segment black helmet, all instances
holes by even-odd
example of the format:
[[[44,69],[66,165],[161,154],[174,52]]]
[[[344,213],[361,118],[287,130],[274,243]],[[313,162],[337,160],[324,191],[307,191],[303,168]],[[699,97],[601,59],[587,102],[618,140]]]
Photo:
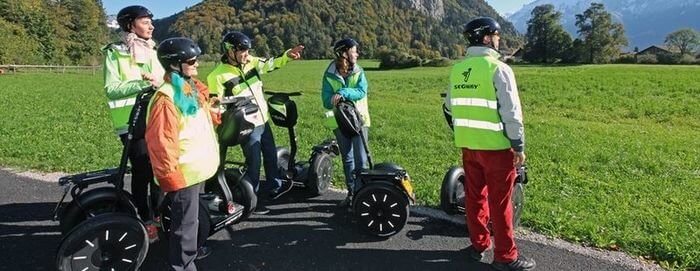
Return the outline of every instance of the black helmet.
[[[136,18],[147,17],[152,18],[153,14],[146,8],[142,6],[136,5],[131,5],[133,6],[128,6],[120,10],[117,15],[117,21],[122,31],[129,32],[131,25]]]
[[[167,39],[160,43],[157,50],[157,55],[160,62],[165,69],[169,70],[171,65],[178,65],[188,60],[201,54],[201,49],[195,42],[190,39],[182,37],[176,37]]]
[[[222,40],[221,45],[221,53],[225,55],[230,47],[236,51],[250,49],[252,48],[251,41],[249,37],[241,32],[237,31],[232,31],[234,32],[229,32],[225,34]]]
[[[483,45],[483,38],[488,35],[491,35],[495,33],[500,32],[501,29],[499,23],[492,18],[488,17],[481,17],[473,20],[466,24],[463,34],[470,44],[471,45]]]
[[[343,53],[350,49],[351,48],[359,45],[359,43],[353,39],[351,38],[346,38],[340,40],[335,43],[334,48],[334,53],[336,57],[341,57]]]

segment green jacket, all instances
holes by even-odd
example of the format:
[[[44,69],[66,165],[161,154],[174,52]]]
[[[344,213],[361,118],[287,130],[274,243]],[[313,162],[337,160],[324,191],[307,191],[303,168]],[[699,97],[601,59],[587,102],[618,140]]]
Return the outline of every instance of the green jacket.
[[[348,77],[344,78],[337,72],[335,62],[331,62],[324,74],[322,85],[321,97],[324,108],[329,109],[333,108],[331,100],[332,96],[336,94],[341,95],[344,99],[349,100],[354,102],[356,107],[360,113],[363,121],[363,126],[370,127],[370,116],[368,108],[368,101],[367,97],[368,85],[364,70],[356,64],[353,68]],[[338,127],[332,110],[325,112],[323,124],[330,129],[334,129]]]

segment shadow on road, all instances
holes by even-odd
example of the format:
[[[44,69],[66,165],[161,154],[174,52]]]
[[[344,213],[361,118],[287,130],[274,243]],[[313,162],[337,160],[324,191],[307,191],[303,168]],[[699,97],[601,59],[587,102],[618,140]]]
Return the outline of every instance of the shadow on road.
[[[54,263],[55,253],[61,238],[57,222],[52,221],[53,209],[56,203],[14,203],[12,204],[0,205],[0,252],[4,256],[0,258],[0,270],[55,270]]]

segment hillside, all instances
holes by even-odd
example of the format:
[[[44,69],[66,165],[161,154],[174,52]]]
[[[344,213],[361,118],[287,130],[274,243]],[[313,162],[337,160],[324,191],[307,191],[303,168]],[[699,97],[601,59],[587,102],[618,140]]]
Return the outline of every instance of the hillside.
[[[155,37],[158,41],[171,36],[184,36],[196,39],[205,53],[219,53],[219,45],[222,33],[227,29],[240,30],[254,39],[253,45],[256,54],[261,56],[278,54],[283,50],[299,43],[306,45],[305,58],[328,58],[332,56],[332,43],[339,38],[354,37],[360,42],[362,57],[374,57],[375,53],[384,48],[405,51],[426,58],[441,56],[456,58],[463,55],[465,44],[461,35],[463,25],[472,18],[479,16],[493,16],[502,24],[505,43],[504,47],[515,47],[519,39],[513,26],[498,15],[496,11],[483,0],[360,0],[335,1],[315,0],[302,1],[292,0],[244,1],[240,0],[206,0],[182,12],[155,22],[156,28]]]
[[[3,39],[0,49],[0,64],[81,64],[96,65],[101,63],[102,58],[100,48],[108,41],[108,32],[105,22],[105,14],[100,0],[65,0],[61,1],[43,0],[0,0],[0,35]]]
[[[650,45],[662,45],[666,35],[676,30],[689,27],[700,31],[700,21],[697,16],[700,12],[700,1],[694,0],[676,0],[672,1],[662,0],[543,0],[538,0],[524,6],[508,17],[520,33],[525,33],[527,28],[527,22],[530,18],[532,9],[538,5],[549,4],[554,5],[556,9],[562,13],[562,23],[565,29],[574,37],[578,36],[575,24],[575,14],[579,14],[589,7],[591,2],[603,3],[605,7],[613,16],[614,20],[623,24],[631,48],[638,47],[642,49]]]

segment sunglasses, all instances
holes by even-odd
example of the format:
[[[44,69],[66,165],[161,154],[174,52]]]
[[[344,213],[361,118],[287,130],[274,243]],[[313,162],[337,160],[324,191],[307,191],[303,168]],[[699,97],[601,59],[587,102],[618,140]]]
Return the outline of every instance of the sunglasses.
[[[191,66],[196,64],[198,60],[195,58],[193,59],[187,60],[183,62],[183,63],[187,64]]]

